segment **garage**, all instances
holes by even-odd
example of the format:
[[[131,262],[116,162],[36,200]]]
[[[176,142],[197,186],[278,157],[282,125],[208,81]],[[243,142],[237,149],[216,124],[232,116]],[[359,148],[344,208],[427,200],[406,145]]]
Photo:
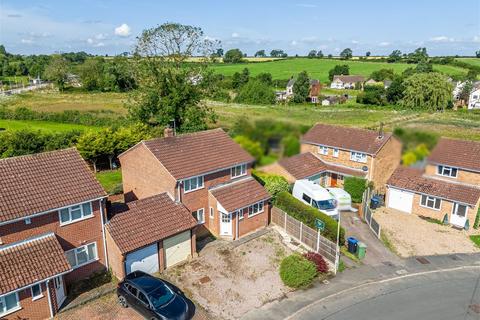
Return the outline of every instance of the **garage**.
[[[191,238],[190,231],[186,231],[173,236],[168,238],[163,241],[165,253],[165,263],[167,268],[179,263],[188,259],[191,253]]]
[[[142,271],[148,273],[154,273],[159,271],[159,267],[158,250],[157,243],[146,247],[135,251],[126,255],[125,264],[125,268],[127,274],[134,271]]]
[[[394,209],[404,212],[409,213],[413,212],[412,211],[412,207],[414,195],[413,193],[389,187],[388,203],[388,207]]]

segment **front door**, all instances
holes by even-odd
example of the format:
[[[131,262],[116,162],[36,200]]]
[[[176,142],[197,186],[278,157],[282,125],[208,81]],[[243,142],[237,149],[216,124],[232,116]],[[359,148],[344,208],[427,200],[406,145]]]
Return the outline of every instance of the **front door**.
[[[451,216],[451,224],[463,228],[465,225],[467,218],[467,211],[468,209],[466,205],[458,204],[459,203],[454,203],[454,204]]]
[[[331,176],[331,184],[330,182],[331,187],[335,187],[337,186],[337,182],[338,176],[336,173],[332,173]]]
[[[58,307],[59,307],[62,305],[66,298],[63,280],[63,276],[59,276],[55,278],[54,279],[54,283],[56,299]]]
[[[231,236],[232,234],[232,217],[231,213],[223,213],[222,211],[221,215],[221,219],[220,230],[221,235],[227,236]]]

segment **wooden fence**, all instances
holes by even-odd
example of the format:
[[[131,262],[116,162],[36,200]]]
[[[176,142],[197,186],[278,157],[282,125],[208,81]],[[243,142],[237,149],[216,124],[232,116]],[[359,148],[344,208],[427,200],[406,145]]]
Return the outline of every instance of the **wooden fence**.
[[[322,236],[319,231],[313,229],[306,225],[302,222],[290,216],[280,209],[276,207],[273,207],[271,212],[271,222],[282,228],[292,237],[303,244],[307,248],[320,254],[334,264],[336,263],[337,247],[335,243]]]
[[[363,218],[364,220],[368,225],[373,233],[380,239],[381,231],[381,227],[379,223],[374,219],[374,215],[373,211],[369,207],[372,194],[371,190],[367,189],[364,194],[363,197],[362,205],[363,211]]]

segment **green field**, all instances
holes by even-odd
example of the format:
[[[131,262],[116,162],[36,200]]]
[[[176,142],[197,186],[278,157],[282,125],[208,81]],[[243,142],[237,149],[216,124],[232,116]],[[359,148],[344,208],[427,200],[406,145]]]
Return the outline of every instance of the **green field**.
[[[307,71],[310,77],[318,79],[323,82],[328,82],[328,71],[338,64],[347,64],[350,68],[350,74],[356,74],[368,77],[374,71],[384,68],[393,69],[395,73],[400,73],[407,69],[416,65],[401,63],[371,62],[357,61],[348,61],[332,59],[318,59],[296,58],[269,62],[253,63],[229,64],[216,64],[212,66],[215,72],[230,76],[244,68],[248,68],[251,75],[255,76],[263,72],[271,73],[274,79],[288,79],[302,71]],[[457,67],[446,65],[434,65],[434,70],[453,76],[465,75],[467,70]]]
[[[109,194],[113,194],[122,182],[122,175],[121,170],[117,169],[118,170],[96,172],[96,177],[98,181],[99,181],[102,186]]]
[[[474,66],[476,66],[480,67],[480,58],[456,58],[456,60],[470,64]]]
[[[40,130],[48,132],[64,132],[74,130],[83,130],[92,129],[96,130],[98,127],[87,126],[83,125],[62,123],[46,121],[24,120],[8,120],[0,119],[0,128],[5,130],[0,132],[4,132],[27,129],[32,130]]]

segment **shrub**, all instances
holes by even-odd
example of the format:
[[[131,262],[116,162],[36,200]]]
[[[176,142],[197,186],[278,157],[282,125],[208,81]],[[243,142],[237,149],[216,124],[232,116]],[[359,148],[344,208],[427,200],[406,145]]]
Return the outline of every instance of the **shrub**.
[[[265,173],[260,171],[254,170],[252,174],[266,189],[272,196],[272,199],[275,200],[277,196],[280,192],[288,192],[290,188],[288,181],[284,177],[277,175]]]
[[[298,154],[300,151],[300,143],[299,138],[293,135],[288,135],[282,139],[282,142],[284,146],[284,150],[283,155],[289,157]]]
[[[325,224],[325,229],[321,234],[335,243],[337,239],[337,232],[338,224],[336,220],[316,209],[310,206],[305,204],[291,195],[290,193],[284,191],[277,194],[275,200],[275,205],[294,218],[301,221],[311,228],[316,229],[315,219],[321,219]],[[341,226],[340,231],[340,243],[345,243],[345,230]]]
[[[477,229],[480,225],[480,207],[477,212],[476,217],[474,223],[474,229]]]
[[[238,95],[235,99],[235,101],[240,103],[255,104],[273,104],[275,101],[275,94],[271,87],[264,83],[257,80],[250,80],[243,86],[241,88]]]
[[[258,161],[263,155],[263,151],[261,146],[259,142],[252,141],[252,140],[245,136],[241,135],[234,137],[234,141],[236,142],[252,156]]]
[[[290,287],[295,288],[304,288],[310,285],[317,274],[316,267],[314,263],[301,256],[297,254],[293,254],[283,259],[280,266],[280,276],[284,284]]]
[[[354,177],[345,177],[344,182],[344,190],[350,194],[353,202],[357,203],[361,203],[362,201],[363,194],[366,189],[367,186],[366,179],[362,178]]]
[[[409,166],[417,162],[417,158],[416,154],[412,151],[409,151],[402,155],[402,164],[406,166]]]
[[[308,252],[303,255],[305,258],[312,262],[316,265],[316,269],[318,273],[328,273],[329,269],[327,264],[323,256],[315,252]]]

